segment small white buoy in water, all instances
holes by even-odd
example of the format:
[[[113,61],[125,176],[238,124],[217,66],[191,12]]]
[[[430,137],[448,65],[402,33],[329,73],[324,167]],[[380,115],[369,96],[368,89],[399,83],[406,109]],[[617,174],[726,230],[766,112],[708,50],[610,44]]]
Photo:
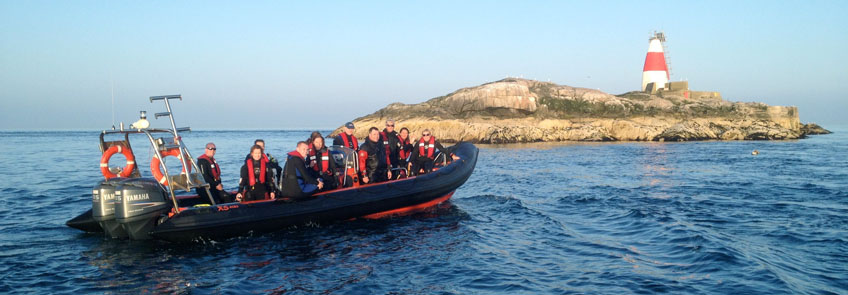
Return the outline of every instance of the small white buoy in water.
[[[759,151],[755,149],[756,150],[753,150],[751,154],[754,155],[758,155],[759,153]]]

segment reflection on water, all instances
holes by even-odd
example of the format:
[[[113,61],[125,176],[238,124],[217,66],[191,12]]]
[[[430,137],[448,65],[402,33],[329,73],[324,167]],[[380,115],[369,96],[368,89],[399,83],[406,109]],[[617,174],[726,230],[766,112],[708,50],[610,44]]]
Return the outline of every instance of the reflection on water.
[[[442,233],[459,231],[460,222],[469,216],[448,201],[440,205],[410,217],[380,220],[355,220],[317,226],[300,227],[252,237],[242,237],[196,244],[172,244],[156,241],[133,241],[115,240],[92,234],[77,236],[88,247],[81,251],[81,260],[97,270],[85,277],[94,282],[87,290],[117,290],[134,293],[181,293],[193,290],[221,290],[221,285],[235,287],[239,290],[262,290],[273,293],[299,291],[310,293],[320,292],[324,293],[345,289],[350,290],[359,282],[372,277],[376,267],[383,271],[394,261],[403,261],[419,258],[410,256],[409,250],[428,251],[432,255],[462,250],[461,240],[453,240],[438,247],[432,242],[446,239]],[[375,260],[384,261],[380,266],[370,265]],[[273,288],[267,284],[276,284]]]
[[[673,184],[669,180],[670,176],[674,172],[673,168],[664,166],[668,161],[667,145],[660,143],[651,143],[644,146],[651,151],[643,154],[638,159],[641,163],[642,174],[647,184],[643,184],[650,197],[662,199],[667,199],[672,196],[664,192],[669,190]]]

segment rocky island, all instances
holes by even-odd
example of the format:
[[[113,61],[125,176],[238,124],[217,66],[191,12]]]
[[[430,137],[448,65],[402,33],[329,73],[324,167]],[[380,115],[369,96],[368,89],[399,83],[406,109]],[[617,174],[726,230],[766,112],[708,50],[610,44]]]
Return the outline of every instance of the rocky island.
[[[660,93],[630,92],[619,95],[613,95],[597,90],[517,78],[507,79],[467,88],[417,104],[394,103],[369,115],[355,119],[357,138],[364,138],[368,128],[374,126],[383,129],[385,119],[392,118],[398,122],[398,128],[407,126],[415,139],[424,128],[430,128],[442,142],[470,141],[476,143],[513,143],[567,141],[681,141],[704,140],[778,140],[803,138],[808,135],[831,133],[815,124],[800,123],[797,106],[772,106],[755,102],[747,103],[726,101],[719,96],[673,92]],[[341,127],[331,134],[340,132]]]

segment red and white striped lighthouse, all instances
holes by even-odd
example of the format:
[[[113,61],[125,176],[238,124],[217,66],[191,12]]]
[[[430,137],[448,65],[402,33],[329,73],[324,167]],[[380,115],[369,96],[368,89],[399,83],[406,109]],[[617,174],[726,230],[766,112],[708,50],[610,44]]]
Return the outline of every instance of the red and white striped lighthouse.
[[[651,83],[655,83],[654,89],[658,89],[665,88],[670,77],[664,54],[662,43],[665,41],[665,37],[662,31],[654,34],[650,39],[649,48],[646,58],[643,70],[641,89],[645,92],[647,84]]]

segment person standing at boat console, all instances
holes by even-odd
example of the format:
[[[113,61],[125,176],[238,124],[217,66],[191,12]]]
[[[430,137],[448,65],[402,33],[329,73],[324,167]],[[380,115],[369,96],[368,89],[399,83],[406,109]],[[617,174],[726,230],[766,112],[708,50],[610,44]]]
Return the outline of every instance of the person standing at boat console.
[[[228,193],[224,191],[221,181],[221,169],[214,157],[217,149],[214,143],[211,142],[206,144],[204,154],[197,158],[197,163],[206,183],[210,185],[209,190],[213,198],[216,203],[225,203],[232,202],[232,198]],[[198,195],[207,200],[209,199],[206,189],[198,188],[197,191]]]
[[[354,124],[351,122],[347,122],[344,126],[343,131],[337,135],[334,139],[333,144],[335,146],[341,146],[355,150],[357,150],[359,145],[357,139],[354,134],[355,128]]]
[[[282,197],[290,198],[295,200],[305,198],[315,193],[324,187],[323,181],[312,176],[312,173],[308,171],[305,162],[308,150],[308,143],[301,141],[296,144],[296,150],[288,153],[287,158],[283,172],[283,182],[281,190]]]
[[[390,163],[389,157],[386,152],[385,145],[380,141],[381,137],[379,130],[375,127],[370,127],[367,141],[360,146],[360,159],[365,158],[365,161],[360,162],[365,171],[361,176],[362,183],[377,183],[385,181],[392,178],[392,172],[387,168]]]
[[[241,168],[241,175],[239,187],[239,192],[236,197],[236,201],[248,201],[263,200],[270,196],[270,199],[275,199],[275,194],[272,183],[273,181],[271,168],[267,160],[263,155],[263,151],[262,147],[258,145],[254,145],[251,149],[250,157]]]

